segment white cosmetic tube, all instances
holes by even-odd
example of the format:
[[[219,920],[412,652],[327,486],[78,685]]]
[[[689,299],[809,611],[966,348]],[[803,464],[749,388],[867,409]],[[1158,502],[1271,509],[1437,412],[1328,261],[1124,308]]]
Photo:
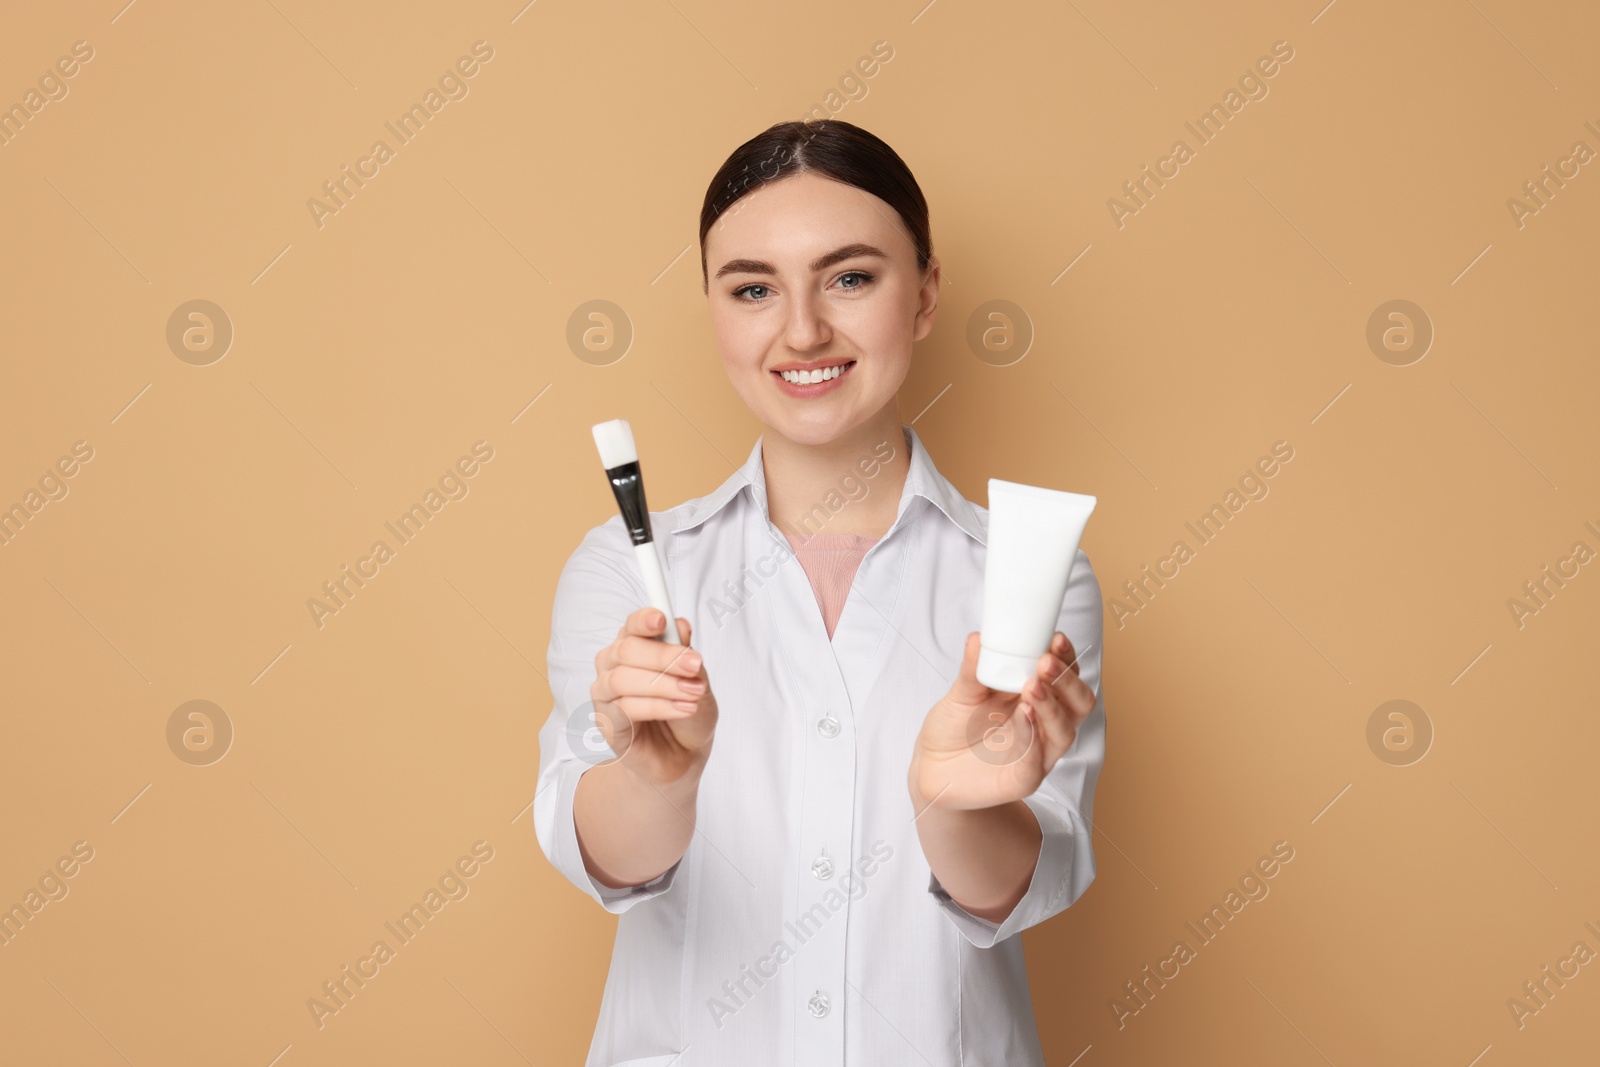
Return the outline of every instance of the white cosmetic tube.
[[[1036,673],[1038,660],[1050,648],[1082,533],[1096,502],[1096,497],[989,478],[988,482],[989,516],[983,605],[976,676],[979,682],[998,691],[1018,693]]]

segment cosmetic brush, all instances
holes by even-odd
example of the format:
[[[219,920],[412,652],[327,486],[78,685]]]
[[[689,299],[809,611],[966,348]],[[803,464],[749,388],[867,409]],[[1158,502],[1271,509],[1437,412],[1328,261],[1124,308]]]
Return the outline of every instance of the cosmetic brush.
[[[592,430],[595,443],[635,550],[650,605],[663,613],[667,623],[660,639],[670,644],[681,644],[660,555],[653,539],[650,519],[635,441],[629,423],[621,418],[593,425]]]

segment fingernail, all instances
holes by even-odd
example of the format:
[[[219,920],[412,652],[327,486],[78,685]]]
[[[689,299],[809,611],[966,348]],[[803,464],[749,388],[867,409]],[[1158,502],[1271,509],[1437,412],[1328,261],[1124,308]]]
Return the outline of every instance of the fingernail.
[[[702,661],[699,655],[690,653],[684,656],[682,661],[685,667],[692,671],[698,671],[702,665]]]
[[[671,703],[676,709],[691,712],[698,710],[698,702],[694,701],[689,701],[676,700]]]
[[[652,626],[660,626],[664,624],[664,617],[662,613],[658,612],[653,612],[649,617],[649,624]]]
[[[697,695],[703,694],[706,688],[706,683],[697,679],[680,679],[679,684],[680,690],[689,693]]]

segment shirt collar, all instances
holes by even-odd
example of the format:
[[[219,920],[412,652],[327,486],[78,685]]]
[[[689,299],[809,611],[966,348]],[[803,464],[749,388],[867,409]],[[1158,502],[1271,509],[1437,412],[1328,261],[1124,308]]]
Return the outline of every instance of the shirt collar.
[[[908,424],[901,425],[910,450],[910,465],[892,529],[900,526],[919,496],[931,503],[960,529],[981,544],[986,544],[986,528],[973,505],[938,471],[916,431]],[[710,494],[688,502],[679,508],[676,533],[694,528],[725,508],[746,489],[764,517],[770,522],[762,457],[763,436],[757,439],[745,463]]]

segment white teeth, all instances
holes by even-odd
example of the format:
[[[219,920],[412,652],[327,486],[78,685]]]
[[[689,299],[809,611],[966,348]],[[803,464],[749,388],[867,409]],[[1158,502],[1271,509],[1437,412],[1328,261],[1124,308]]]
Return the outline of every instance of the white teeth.
[[[838,377],[843,371],[845,365],[841,364],[819,369],[804,371],[787,370],[779,372],[784,380],[797,384],[812,384]]]

